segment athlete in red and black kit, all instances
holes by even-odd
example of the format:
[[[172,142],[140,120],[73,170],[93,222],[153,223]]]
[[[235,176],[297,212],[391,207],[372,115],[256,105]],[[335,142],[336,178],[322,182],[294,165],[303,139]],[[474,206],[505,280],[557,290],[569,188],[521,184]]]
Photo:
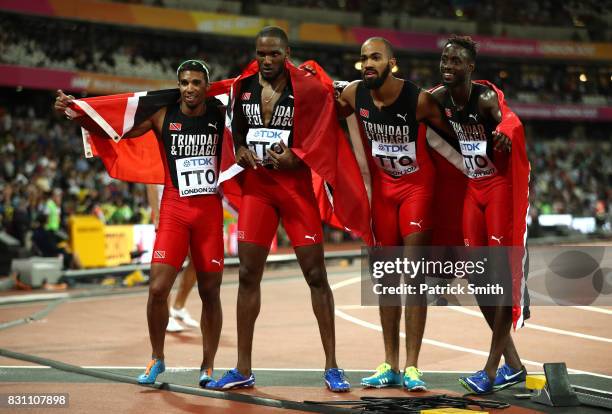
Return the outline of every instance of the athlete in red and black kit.
[[[450,37],[443,50],[440,63],[443,85],[432,92],[443,108],[457,136],[455,144],[463,157],[465,174],[469,177],[463,208],[463,235],[466,246],[511,246],[513,238],[512,184],[504,173],[509,166],[512,147],[510,138],[496,129],[502,118],[496,92],[484,85],[472,82],[471,77],[475,68],[476,44],[468,37]],[[512,320],[512,306],[481,306],[481,310],[493,332],[491,350],[484,370],[468,377],[464,377],[459,380],[468,390],[478,393],[486,393],[513,385],[525,379],[525,371],[510,335]],[[503,353],[505,360],[505,365],[497,369]],[[505,264],[498,267],[509,267]]]
[[[280,219],[286,230],[311,293],[312,306],[316,317],[325,354],[325,383],[333,391],[348,391],[350,386],[342,370],[338,369],[335,352],[334,304],[332,292],[328,282],[324,260],[322,224],[313,189],[310,168],[292,152],[293,130],[295,101],[301,97],[294,95],[290,77],[285,68],[285,61],[289,56],[288,38],[284,31],[276,27],[266,27],[256,37],[256,56],[259,72],[241,81],[240,93],[236,97],[232,121],[232,128],[236,151],[236,163],[246,169],[242,174],[242,195],[238,223],[238,251],[240,263],[237,309],[238,339],[238,360],[236,368],[229,371],[219,380],[208,384],[208,388],[223,389],[253,387],[255,382],[251,361],[254,328],[261,304],[260,286],[267,256]]]
[[[223,268],[222,203],[217,191],[217,180],[224,121],[224,113],[217,99],[206,99],[206,93],[209,83],[208,70],[203,62],[190,59],[179,66],[177,74],[181,97],[180,102],[163,108],[129,132],[124,138],[138,137],[151,130],[156,133],[163,158],[165,177],[165,186],[161,202],[159,222],[153,253],[147,308],[147,317],[152,348],[152,359],[145,372],[138,379],[139,383],[147,384],[154,383],[157,376],[165,370],[164,359],[164,339],[169,316],[167,300],[172,286],[189,250],[196,270],[199,292],[203,303],[201,319],[201,328],[204,339],[201,372],[199,383],[203,386],[210,381],[222,325],[222,312],[219,294]],[[62,93],[55,108],[62,112],[71,99]]]
[[[435,173],[425,140],[417,138],[420,128],[426,128],[419,122],[425,122],[445,134],[453,134],[433,97],[408,80],[399,79],[390,74],[396,63],[391,44],[384,38],[370,38],[361,47],[362,80],[351,83],[342,92],[338,100],[340,116],[347,116],[354,112],[358,119],[372,177],[372,193],[371,202],[374,233],[378,244],[384,246],[425,246],[430,245],[432,224],[431,209]],[[405,306],[407,357],[403,382],[399,370],[399,326],[401,318],[401,306],[380,305],[380,312],[385,348],[385,362],[378,367],[376,374],[361,381],[364,386],[382,387],[402,383],[410,391],[425,390],[426,386],[417,365],[425,325],[427,306]]]

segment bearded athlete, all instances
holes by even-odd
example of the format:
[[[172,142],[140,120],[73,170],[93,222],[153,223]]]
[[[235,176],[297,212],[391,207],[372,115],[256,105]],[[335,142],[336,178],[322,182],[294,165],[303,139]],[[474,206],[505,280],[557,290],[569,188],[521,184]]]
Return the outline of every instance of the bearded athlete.
[[[374,232],[377,244],[384,246],[427,246],[432,242],[432,220],[431,216],[435,171],[424,139],[417,139],[421,122],[426,123],[444,134],[454,136],[449,124],[444,118],[435,99],[412,82],[394,77],[391,72],[397,63],[391,44],[385,38],[375,37],[365,41],[361,48],[362,80],[352,82],[342,92],[338,100],[340,116],[347,116],[354,112],[358,120],[372,178],[372,216]],[[407,355],[403,378],[399,369],[399,331],[402,309],[401,305],[383,305],[379,306],[385,351],[385,362],[378,367],[375,374],[362,380],[362,385],[377,388],[402,384],[409,391],[426,391],[426,384],[418,367],[418,359],[426,321],[427,308],[423,297],[405,307],[406,343]]]

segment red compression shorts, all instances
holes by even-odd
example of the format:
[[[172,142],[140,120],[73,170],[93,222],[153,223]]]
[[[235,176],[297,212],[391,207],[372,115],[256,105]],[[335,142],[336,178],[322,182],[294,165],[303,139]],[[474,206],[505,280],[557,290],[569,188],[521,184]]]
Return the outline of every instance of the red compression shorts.
[[[512,244],[512,187],[503,176],[497,175],[492,177],[478,180],[469,180],[463,207],[463,224],[464,242],[466,246],[508,246]]]
[[[384,246],[399,246],[403,244],[403,239],[413,233],[425,231],[432,229],[432,219],[431,215],[432,207],[434,174],[426,171],[421,171],[398,178],[393,178],[382,172],[377,171],[372,176],[372,216],[374,232],[377,244]]]
[[[322,242],[322,225],[317,203],[313,191],[310,170],[306,167],[288,171],[280,171],[272,170],[259,166],[257,170],[247,169],[243,172],[244,177],[240,210],[238,221],[238,241],[243,242],[250,242],[269,248],[278,228],[280,218],[293,247],[317,244]]]
[[[166,185],[164,191],[161,202],[159,224],[154,247],[152,263],[162,263],[174,266],[177,270],[181,268],[189,250],[191,251],[191,259],[197,272],[215,272],[222,271],[224,254],[223,241],[223,212],[221,200],[218,195],[202,195],[187,197],[180,197],[178,191],[172,185]]]

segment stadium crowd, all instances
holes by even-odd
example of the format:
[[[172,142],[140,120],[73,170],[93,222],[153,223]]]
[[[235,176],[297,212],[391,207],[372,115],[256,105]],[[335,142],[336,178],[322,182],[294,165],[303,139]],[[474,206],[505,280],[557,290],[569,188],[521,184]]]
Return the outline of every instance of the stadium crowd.
[[[416,0],[386,0],[371,2],[356,0],[260,0],[256,1],[242,2],[242,13],[256,12],[258,3],[289,7],[354,12],[358,11],[369,16],[364,16],[364,22],[381,13],[405,14],[413,18],[432,18],[436,19],[470,21],[489,24],[505,24],[587,28],[589,41],[608,41],[610,33],[606,34],[606,15],[612,12],[608,3],[595,0],[572,0],[561,2],[550,0],[539,1],[517,0],[510,1],[502,0],[435,0],[424,2]],[[222,2],[212,7],[205,2],[177,0],[113,0],[121,3],[140,4],[173,8],[178,7],[199,10],[226,12]],[[580,35],[572,40],[581,41]]]
[[[3,105],[0,109],[0,189],[0,231],[6,231],[18,240],[22,246],[36,250],[45,250],[45,246],[36,242],[42,239],[33,237],[38,229],[47,230],[60,239],[65,238],[68,232],[68,218],[73,214],[94,214],[104,222],[112,224],[137,223],[149,223],[150,217],[144,187],[113,180],[106,174],[100,161],[89,161],[84,158],[79,131],[66,121],[56,117],[47,106],[46,113],[37,112],[33,106],[23,105]],[[51,102],[50,93],[43,93],[39,99]]]
[[[110,32],[106,26],[49,19],[0,14],[0,63],[16,64],[24,66],[99,72],[123,76],[131,76],[137,72],[141,77],[157,79],[172,79],[177,65],[187,56],[196,56],[210,63],[212,79],[221,79],[237,75],[241,69],[252,57],[252,46],[248,40],[221,38],[209,38],[193,34],[148,32],[135,35],[131,29],[114,27]],[[560,63],[550,63],[544,64],[480,59],[477,77],[491,80],[504,89],[507,96],[511,99],[527,102],[556,102],[602,104],[612,103],[610,67],[598,65],[572,65]],[[297,62],[315,58],[336,79],[352,80],[360,76],[353,63],[357,60],[357,51],[344,48],[340,54],[336,48],[298,46],[292,48],[292,55]],[[439,81],[438,56],[411,55],[404,51],[397,51],[399,74],[425,87],[436,85]],[[177,41],[184,38],[186,48],[176,48]],[[48,37],[50,32],[57,33],[57,37]]]

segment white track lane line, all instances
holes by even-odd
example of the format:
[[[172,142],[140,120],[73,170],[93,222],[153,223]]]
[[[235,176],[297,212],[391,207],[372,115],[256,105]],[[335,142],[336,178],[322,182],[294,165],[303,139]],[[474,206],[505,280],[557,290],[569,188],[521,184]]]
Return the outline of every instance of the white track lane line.
[[[612,309],[608,309],[599,307],[591,306],[572,306],[572,308],[579,309],[579,310],[588,311],[612,315]]]
[[[526,322],[525,325],[526,328],[548,332],[563,335],[596,341],[612,343],[612,339],[604,337],[597,336],[585,334],[580,333],[572,331],[564,330]],[[446,308],[453,311],[466,314],[484,319],[484,317],[481,312],[466,308],[457,306],[447,306]]]
[[[488,357],[488,352],[466,347],[451,344],[431,339],[423,338],[423,343],[433,345],[438,347],[472,354],[481,356]],[[339,309],[335,309],[335,314],[339,317],[347,321],[366,328],[377,331],[382,332],[382,328],[380,325],[371,323],[349,315]],[[332,291],[344,287],[359,282],[361,279],[360,275],[337,283],[331,286]],[[568,368],[568,372],[595,376],[608,379],[612,379],[612,376],[586,371]],[[544,363],[536,361],[522,359],[523,363],[535,366],[542,367]],[[400,337],[405,338],[405,333],[400,331]]]

